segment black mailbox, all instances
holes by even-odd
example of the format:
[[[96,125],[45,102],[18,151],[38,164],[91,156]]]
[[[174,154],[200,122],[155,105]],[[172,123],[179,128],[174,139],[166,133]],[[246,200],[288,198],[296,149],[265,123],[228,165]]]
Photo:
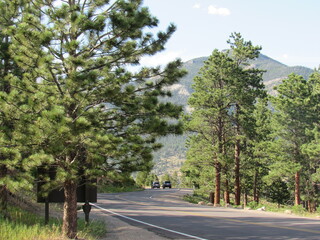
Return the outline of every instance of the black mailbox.
[[[54,180],[56,176],[57,168],[56,166],[52,166],[48,167],[38,167],[37,171],[38,175],[37,188],[37,203],[44,203],[47,201],[53,203],[59,203],[64,202],[64,189],[60,187],[50,191],[47,197],[42,196],[42,186],[47,183],[45,178],[52,180]],[[85,177],[81,177],[78,185],[77,192],[77,202],[97,202],[97,192],[96,179],[87,180]]]

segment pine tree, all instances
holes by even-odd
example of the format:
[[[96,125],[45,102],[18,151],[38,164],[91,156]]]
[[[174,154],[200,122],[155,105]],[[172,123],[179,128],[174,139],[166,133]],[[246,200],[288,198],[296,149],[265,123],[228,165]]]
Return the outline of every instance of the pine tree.
[[[302,152],[302,145],[310,142],[310,136],[308,136],[307,131],[313,128],[314,117],[313,104],[311,100],[311,89],[307,81],[301,76],[291,74],[283,82],[283,83],[276,88],[278,95],[272,99],[273,106],[275,107],[276,113],[274,114],[277,125],[276,131],[277,133],[277,141],[282,141],[282,155],[286,155],[287,158],[284,164],[290,165],[294,164],[296,166],[290,168],[296,170],[294,175],[295,205],[299,205],[301,202],[301,177],[306,170],[306,166],[308,162],[308,156]]]
[[[255,120],[254,130],[254,136],[250,140],[250,144],[252,148],[252,157],[253,161],[251,166],[253,171],[252,173],[253,183],[253,200],[258,203],[260,198],[260,193],[263,187],[263,183],[262,179],[268,173],[269,157],[266,150],[268,147],[268,143],[273,140],[272,137],[272,128],[271,123],[272,113],[268,106],[268,98],[260,99],[259,100],[256,105],[253,115]]]
[[[230,106],[230,102],[229,97],[230,93],[227,86],[232,70],[232,61],[226,53],[215,50],[201,69],[199,75],[194,80],[193,88],[194,92],[187,103],[194,109],[190,116],[186,117],[186,129],[197,134],[189,137],[189,148],[186,161],[190,161],[191,165],[199,166],[199,173],[203,172],[204,168],[214,167],[215,171],[215,179],[214,183],[215,187],[215,205],[220,204],[221,178],[222,167],[224,163],[225,151],[224,153],[226,138],[230,136],[227,131],[230,129],[230,119],[228,113]]]
[[[16,81],[19,93],[26,103],[18,109],[25,112],[24,122],[26,127],[20,130],[22,140],[33,146],[31,155],[27,157],[28,164],[51,166],[57,167],[57,177],[50,185],[64,187],[65,203],[64,202],[63,233],[70,238],[75,238],[77,230],[77,205],[76,192],[81,170],[87,178],[97,176],[106,171],[117,171],[126,173],[139,170],[148,171],[152,166],[152,151],[159,148],[155,137],[173,133],[181,133],[181,124],[168,120],[178,118],[182,108],[167,102],[159,101],[159,97],[171,96],[169,92],[163,88],[175,83],[186,73],[180,69],[180,59],[170,63],[164,68],[138,68],[141,57],[155,54],[164,49],[165,44],[176,29],[171,24],[165,32],[159,32],[155,37],[145,29],[157,26],[158,20],[150,14],[147,8],[143,7],[141,0],[120,0],[112,2],[96,0],[88,1],[40,1],[35,1],[23,12],[22,23],[9,30],[13,40],[12,52],[18,64],[25,72],[21,81]],[[128,66],[137,66],[135,71],[130,71]]]
[[[9,95],[12,91],[12,87],[9,80],[11,76],[21,76],[21,71],[15,63],[9,51],[9,48],[11,44],[11,39],[6,30],[18,22],[23,5],[14,1],[8,3],[4,1],[0,1],[0,80],[0,146],[0,213],[6,217],[8,216],[7,209],[7,199],[8,191],[14,192],[17,184],[16,180],[20,181],[19,173],[19,160],[20,160],[18,152],[15,148],[14,133],[15,124],[17,116],[14,116],[9,113],[5,96]],[[19,104],[17,100],[16,104]]]
[[[259,56],[261,48],[260,46],[253,46],[251,41],[245,41],[239,33],[232,33],[228,42],[231,47],[231,57],[234,63],[233,75],[231,77],[231,83],[229,86],[231,92],[233,109],[232,112],[234,128],[235,142],[234,148],[235,170],[234,168],[235,176],[235,204],[240,205],[241,192],[240,185],[240,163],[241,145],[244,145],[244,139],[250,135],[251,127],[254,121],[252,114],[255,108],[256,99],[260,97],[264,98],[266,94],[264,87],[262,76],[264,71],[248,66],[250,65],[250,61],[255,59]]]
[[[234,33],[228,42],[231,46],[231,50],[222,52],[215,50],[203,67],[200,71],[199,76],[195,77],[193,87],[195,91],[189,99],[190,106],[194,109],[190,116],[187,117],[186,125],[188,130],[196,133],[196,135],[190,137],[190,145],[188,153],[194,152],[191,154],[187,155],[188,164],[199,166],[201,157],[203,160],[202,164],[209,166],[213,166],[215,170],[215,203],[217,206],[220,202],[220,196],[221,174],[224,169],[225,181],[226,200],[228,203],[229,187],[229,158],[228,154],[231,140],[234,142],[235,174],[235,191],[236,199],[235,204],[240,206],[240,147],[250,135],[254,134],[251,129],[254,122],[252,115],[255,108],[256,98],[265,96],[264,86],[262,82],[262,75],[263,71],[248,66],[250,61],[258,57],[261,48],[253,46],[251,42],[246,42],[239,33]],[[201,176],[201,167],[198,170]],[[189,161],[188,156],[193,156]],[[194,154],[198,152],[199,156]]]
[[[139,172],[138,173],[135,181],[138,186],[143,187],[151,185],[149,184],[151,183],[146,181],[148,177],[148,176],[150,173],[145,171],[141,171]]]

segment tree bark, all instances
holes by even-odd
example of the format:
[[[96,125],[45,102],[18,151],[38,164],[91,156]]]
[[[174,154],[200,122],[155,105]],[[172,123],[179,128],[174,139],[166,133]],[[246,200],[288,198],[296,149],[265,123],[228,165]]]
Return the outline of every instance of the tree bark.
[[[237,138],[241,135],[240,134],[239,115],[240,107],[237,103],[236,105],[236,109],[234,110],[236,111],[235,118],[235,133],[236,137],[235,144],[235,150],[234,154],[235,162],[235,171],[234,169],[235,175],[235,205],[240,205],[241,203],[241,198],[240,179],[240,140]]]
[[[220,205],[220,198],[221,182],[221,164],[218,162],[216,162],[215,167],[216,174],[215,179],[215,195],[214,206]]]
[[[248,195],[246,191],[245,192],[243,195],[243,206],[246,207],[248,202]]]
[[[301,204],[300,193],[300,172],[296,172],[295,177],[295,205],[299,205]]]
[[[241,203],[241,197],[240,180],[240,140],[236,140],[235,149],[235,205],[240,205]]]
[[[64,194],[65,198],[63,216],[63,227],[62,227],[64,235],[71,239],[75,239],[77,235],[77,191],[76,193],[77,188],[77,184],[75,180],[67,180],[64,185]]]
[[[253,189],[253,193],[254,201],[257,203],[259,203],[258,188],[257,190],[258,186],[258,174],[256,170],[254,177]]]
[[[8,198],[8,192],[7,187],[4,183],[4,185],[0,185],[0,211],[2,215],[6,218],[8,218],[9,217],[7,208]],[[7,173],[7,169],[5,165],[0,165],[0,179],[6,177]]]
[[[3,66],[1,73],[1,82],[2,80],[1,90],[9,94],[11,90],[11,86],[7,80],[4,80],[6,75],[8,75],[10,68],[10,58],[8,54],[8,49],[6,49],[4,53]],[[7,186],[7,184],[0,185],[0,211],[6,219],[9,217],[7,205],[8,205],[8,191]],[[4,164],[0,164],[0,179],[1,179],[7,176],[8,172],[8,167]],[[11,142],[11,131],[13,128],[13,124],[11,121],[5,120],[5,121],[1,123],[4,124],[9,130],[9,139]],[[9,37],[5,36],[3,40],[6,47],[9,45]],[[0,160],[5,160],[3,156],[0,156]]]
[[[230,204],[230,195],[229,186],[229,182],[226,178],[225,183],[225,189],[224,196],[224,200],[226,204]]]

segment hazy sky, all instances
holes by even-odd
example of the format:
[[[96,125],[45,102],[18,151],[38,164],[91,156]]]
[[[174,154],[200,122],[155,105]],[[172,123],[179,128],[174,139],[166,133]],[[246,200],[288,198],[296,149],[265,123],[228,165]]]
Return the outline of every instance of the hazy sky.
[[[158,30],[165,30],[169,23],[173,23],[177,26],[177,30],[166,46],[166,51],[156,55],[157,56],[144,61],[145,63],[162,64],[178,57],[185,61],[196,57],[209,56],[215,48],[221,50],[228,48],[227,40],[232,32],[240,32],[245,40],[250,40],[253,44],[262,46],[262,53],[289,66],[299,65],[317,69],[320,65],[320,0],[201,0],[144,0],[144,6],[148,6],[152,15],[157,17],[160,22]]]

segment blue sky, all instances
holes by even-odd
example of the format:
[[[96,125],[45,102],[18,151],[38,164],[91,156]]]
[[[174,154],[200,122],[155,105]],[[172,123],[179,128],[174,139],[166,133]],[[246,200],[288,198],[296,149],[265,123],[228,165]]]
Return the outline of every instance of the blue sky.
[[[240,32],[244,39],[252,41],[253,44],[262,46],[262,53],[289,66],[294,66],[299,65],[317,69],[320,65],[320,0],[284,0],[144,0],[144,6],[148,6],[152,15],[157,17],[160,22],[158,30],[165,30],[169,23],[173,23],[177,26],[177,30],[166,46],[166,50],[149,59],[145,59],[142,63],[155,64],[163,64],[176,58],[181,58],[186,61],[196,57],[209,56],[215,48],[221,50],[228,48],[227,40],[232,32]]]

